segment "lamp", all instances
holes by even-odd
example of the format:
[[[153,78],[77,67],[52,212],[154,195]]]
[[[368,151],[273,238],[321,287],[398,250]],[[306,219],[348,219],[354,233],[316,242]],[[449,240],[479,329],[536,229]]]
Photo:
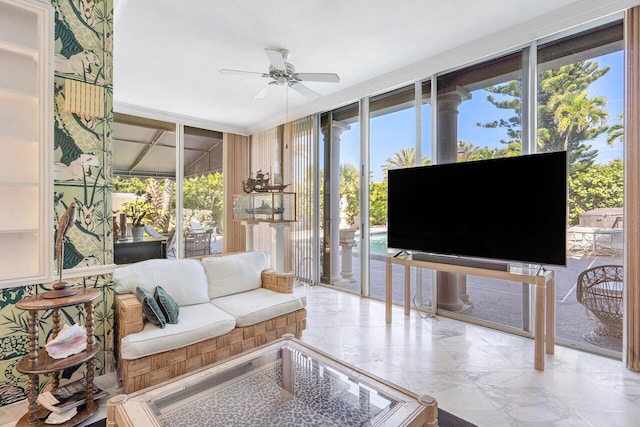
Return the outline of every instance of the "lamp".
[[[64,111],[73,113],[88,117],[100,117],[104,116],[104,88],[99,86],[75,80],[65,79],[65,94]]]
[[[68,283],[62,281],[64,250],[64,242],[65,236],[68,231],[74,224],[76,215],[75,208],[75,202],[72,202],[66,210],[61,216],[59,220],[55,246],[58,263],[59,281],[53,284],[53,290],[47,292],[43,294],[43,298],[51,299],[65,297],[74,295],[78,292],[70,288]]]

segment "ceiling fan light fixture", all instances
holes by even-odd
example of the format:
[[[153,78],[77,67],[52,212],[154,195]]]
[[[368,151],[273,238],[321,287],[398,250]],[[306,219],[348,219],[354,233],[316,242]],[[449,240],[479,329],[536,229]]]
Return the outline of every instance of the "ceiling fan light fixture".
[[[338,83],[340,80],[337,74],[333,73],[297,73],[293,64],[286,62],[289,57],[289,51],[285,49],[272,49],[266,48],[265,51],[268,57],[270,63],[268,73],[261,73],[248,71],[223,69],[219,71],[223,74],[249,74],[258,75],[272,79],[255,97],[259,99],[264,98],[275,86],[286,84],[297,92],[306,97],[312,99],[319,97],[320,95],[314,91],[299,82],[308,81]]]

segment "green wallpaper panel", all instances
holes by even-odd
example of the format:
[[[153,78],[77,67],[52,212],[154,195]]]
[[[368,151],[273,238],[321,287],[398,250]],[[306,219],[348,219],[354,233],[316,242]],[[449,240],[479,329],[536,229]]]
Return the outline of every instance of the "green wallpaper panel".
[[[112,98],[113,32],[113,0],[51,0],[55,15],[54,154],[53,172],[54,180],[54,222],[51,229],[56,229],[58,218],[71,202],[75,202],[77,207],[76,222],[66,236],[64,269],[98,266],[113,263],[113,254],[111,200],[111,138],[113,117]],[[46,283],[5,289],[0,289],[0,407],[26,398],[27,378],[16,371],[17,362],[27,353],[27,313],[14,307],[23,296],[44,293],[50,288]],[[101,296],[94,301],[96,339],[101,342],[104,350],[97,357],[96,376],[111,370],[113,349],[114,300],[110,274],[67,280],[74,288],[95,288],[101,290]],[[65,82],[68,78],[100,86],[105,92],[104,117],[87,117],[63,111]],[[39,312],[39,344],[44,346],[51,333],[51,311]],[[76,307],[63,308],[61,315],[66,322],[84,324],[83,313]],[[85,365],[81,365],[61,373],[61,378],[69,378],[84,374]],[[50,381],[49,377],[40,376],[40,387],[45,388]]]

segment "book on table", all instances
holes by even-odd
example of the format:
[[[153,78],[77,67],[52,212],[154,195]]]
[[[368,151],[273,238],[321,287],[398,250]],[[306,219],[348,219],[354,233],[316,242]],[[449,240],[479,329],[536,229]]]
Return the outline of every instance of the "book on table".
[[[85,403],[86,399],[86,382],[85,378],[81,378],[52,390],[47,391],[40,394],[37,399],[38,403],[48,410],[54,412],[62,412],[79,406]],[[97,386],[93,384],[93,399],[95,400],[107,396],[108,393]]]

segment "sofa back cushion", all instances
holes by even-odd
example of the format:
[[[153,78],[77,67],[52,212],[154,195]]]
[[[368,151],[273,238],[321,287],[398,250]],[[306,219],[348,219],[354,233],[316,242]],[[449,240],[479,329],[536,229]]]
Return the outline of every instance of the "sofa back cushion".
[[[234,294],[260,288],[261,286],[261,272],[266,269],[270,268],[271,261],[269,252],[265,251],[253,251],[223,256],[203,258],[202,262],[206,275],[208,283],[208,292],[211,299]]]
[[[116,269],[113,275],[115,293],[131,293],[136,294],[136,288],[141,287],[153,295],[156,287],[161,286],[173,299],[180,306],[186,306],[210,301],[209,300],[207,285],[207,278],[200,262],[193,259],[152,259],[135,263]]]

